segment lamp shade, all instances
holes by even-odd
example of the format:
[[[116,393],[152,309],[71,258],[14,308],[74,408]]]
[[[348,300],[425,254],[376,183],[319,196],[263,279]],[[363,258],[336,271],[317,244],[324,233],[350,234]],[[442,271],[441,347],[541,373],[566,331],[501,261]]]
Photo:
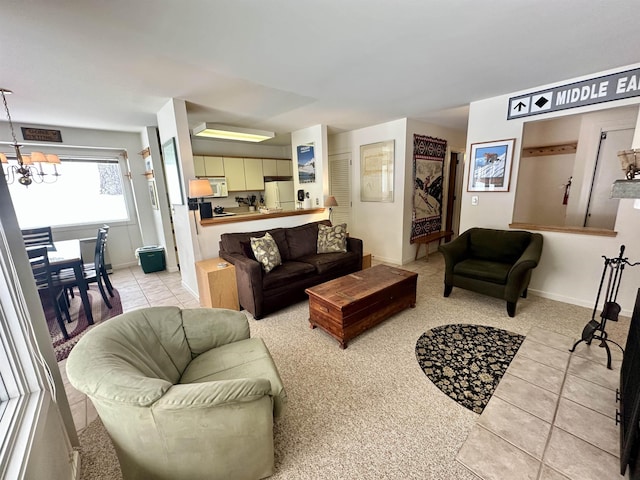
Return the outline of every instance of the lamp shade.
[[[60,164],[61,162],[57,154],[47,154],[45,155],[47,163],[56,164]]]
[[[209,196],[213,195],[213,191],[211,185],[208,180],[204,179],[193,179],[189,181],[189,197],[193,198]]]
[[[42,152],[37,151],[33,151],[32,153],[31,151],[31,160],[33,163],[38,162],[47,162],[47,160],[45,156]]]
[[[328,196],[325,201],[325,206],[329,207],[333,207],[338,206],[338,204],[335,198],[335,196]]]

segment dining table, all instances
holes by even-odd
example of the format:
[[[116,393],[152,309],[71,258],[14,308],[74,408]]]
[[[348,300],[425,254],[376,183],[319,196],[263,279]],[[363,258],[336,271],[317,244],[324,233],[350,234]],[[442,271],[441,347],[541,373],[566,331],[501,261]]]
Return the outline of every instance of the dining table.
[[[88,324],[94,324],[91,306],[88,294],[88,284],[84,278],[83,263],[81,252],[80,239],[72,239],[70,240],[54,241],[52,245],[47,246],[47,255],[49,259],[50,266],[52,270],[60,270],[68,268],[72,268],[74,272],[83,307]]]

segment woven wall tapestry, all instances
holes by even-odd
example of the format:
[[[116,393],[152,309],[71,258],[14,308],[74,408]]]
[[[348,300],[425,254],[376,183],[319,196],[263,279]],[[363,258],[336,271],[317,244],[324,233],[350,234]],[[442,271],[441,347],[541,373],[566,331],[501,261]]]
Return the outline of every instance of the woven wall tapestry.
[[[447,147],[447,141],[442,139],[414,134],[413,174],[414,184],[412,224],[410,243],[414,243],[416,239],[441,230],[442,218],[443,170]]]

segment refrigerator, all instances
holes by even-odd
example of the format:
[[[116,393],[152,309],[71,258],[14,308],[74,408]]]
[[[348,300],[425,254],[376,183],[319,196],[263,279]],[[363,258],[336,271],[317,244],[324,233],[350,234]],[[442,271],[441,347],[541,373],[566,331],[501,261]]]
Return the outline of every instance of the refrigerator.
[[[282,208],[282,210],[295,210],[294,185],[294,181],[273,181],[271,182],[265,182],[265,193],[264,197],[266,208]]]

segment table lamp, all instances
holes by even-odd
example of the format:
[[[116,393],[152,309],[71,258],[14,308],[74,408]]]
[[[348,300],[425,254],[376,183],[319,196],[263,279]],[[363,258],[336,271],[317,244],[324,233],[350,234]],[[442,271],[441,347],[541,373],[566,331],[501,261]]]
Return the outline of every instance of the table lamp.
[[[332,211],[334,206],[338,206],[335,196],[328,196],[325,201],[325,207],[329,206],[329,219],[331,223],[332,215]]]
[[[188,204],[189,210],[194,210],[194,223],[196,227],[196,233],[198,233],[197,221],[196,217],[195,210],[198,210],[198,198],[213,195],[213,191],[211,185],[207,179],[190,179],[189,182],[189,193]]]

